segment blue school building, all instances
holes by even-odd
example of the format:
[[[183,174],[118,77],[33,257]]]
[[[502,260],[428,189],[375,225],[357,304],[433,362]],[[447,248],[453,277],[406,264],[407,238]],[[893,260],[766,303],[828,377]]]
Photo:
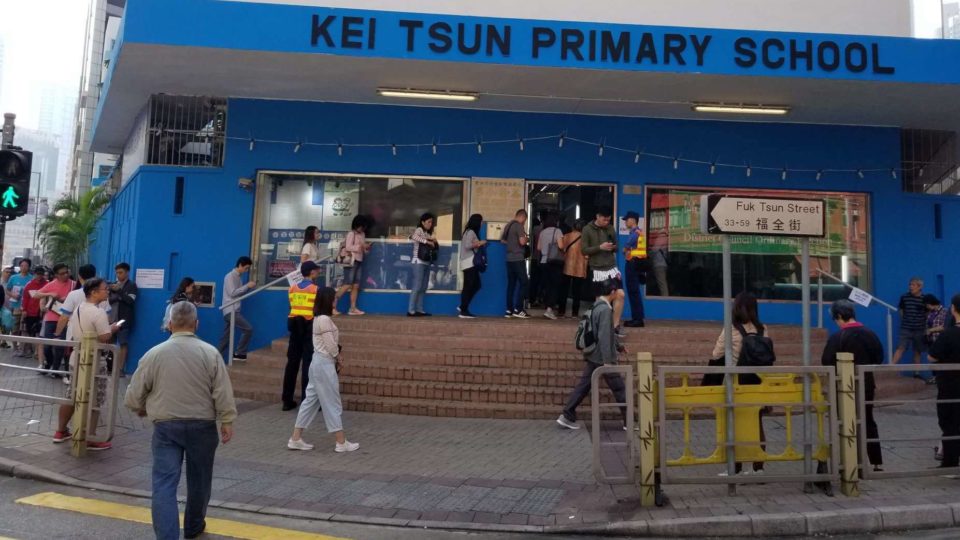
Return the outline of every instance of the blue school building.
[[[465,220],[475,212],[484,215],[483,237],[494,239],[518,209],[557,211],[568,225],[592,218],[598,206],[611,205],[617,215],[638,211],[652,263],[664,272],[665,281],[647,280],[645,311],[649,319],[722,320],[720,241],[700,232],[699,196],[712,192],[825,200],[826,237],[810,241],[812,282],[821,270],[894,305],[912,276],[924,278],[926,291],[943,298],[960,291],[960,204],[955,130],[960,120],[960,41],[896,37],[558,20],[352,9],[325,6],[320,2],[241,2],[194,0],[128,0],[96,113],[92,149],[123,156],[110,181],[115,193],[98,226],[92,262],[102,269],[127,260],[142,279],[129,366],[160,339],[165,302],[186,275],[204,285],[199,335],[216,344],[221,330],[222,279],[242,254],[255,260],[251,278],[264,285],[296,269],[305,227],[320,227],[322,255],[333,254],[357,214],[374,218],[359,307],[371,314],[404,314],[409,293],[410,235],[424,211],[436,215],[441,254],[431,275],[425,308],[437,315],[454,315],[462,282],[457,251]],[[761,298],[761,317],[769,323],[800,324],[800,243],[794,239],[745,236],[733,238],[733,292],[749,291]],[[247,300],[242,311],[255,328],[254,348],[286,334],[286,284]],[[481,289],[471,309],[480,316],[503,316],[506,281],[504,245],[491,243]],[[861,319],[882,334],[885,312],[876,305],[862,309]],[[829,300],[849,295],[849,289],[827,278],[823,295]],[[339,269],[327,263],[322,279],[336,284]]]

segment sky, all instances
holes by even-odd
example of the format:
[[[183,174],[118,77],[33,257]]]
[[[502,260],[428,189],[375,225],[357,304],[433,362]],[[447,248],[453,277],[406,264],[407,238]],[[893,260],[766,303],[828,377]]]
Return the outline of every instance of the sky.
[[[0,96],[0,112],[12,112],[17,114],[17,125],[36,129],[39,113],[38,91],[51,84],[64,87],[78,93],[82,63],[85,26],[88,0],[0,0],[0,40],[4,41],[5,51],[3,61],[2,88]]]

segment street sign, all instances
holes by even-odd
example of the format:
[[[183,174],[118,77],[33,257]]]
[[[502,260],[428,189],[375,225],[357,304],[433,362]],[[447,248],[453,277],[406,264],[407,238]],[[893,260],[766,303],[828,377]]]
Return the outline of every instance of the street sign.
[[[701,231],[707,234],[724,234],[802,237],[823,237],[825,233],[825,201],[814,199],[772,198],[741,196],[729,196],[721,194],[709,194],[701,197],[700,215]]]

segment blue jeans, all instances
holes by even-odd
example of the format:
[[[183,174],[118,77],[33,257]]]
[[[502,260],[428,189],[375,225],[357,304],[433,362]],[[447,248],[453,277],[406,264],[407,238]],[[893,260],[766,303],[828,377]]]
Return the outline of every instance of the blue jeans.
[[[506,311],[520,311],[526,308],[524,304],[528,294],[529,280],[527,273],[525,261],[507,261],[507,274]]]
[[[62,366],[65,356],[65,347],[59,346],[52,346],[44,345],[45,369],[58,370],[62,368],[66,370],[69,366]],[[56,321],[43,321],[43,332],[42,337],[49,339],[65,339],[65,330],[60,334],[55,334],[57,323]]]
[[[430,265],[426,264],[411,263],[411,274],[412,280],[410,297],[408,305],[408,313],[425,312],[423,304],[425,295],[429,282],[429,277]]]
[[[177,501],[177,493],[182,463],[186,456],[187,499],[184,516],[184,532],[186,536],[196,535],[204,528],[206,512],[211,493],[214,459],[219,440],[217,426],[214,421],[202,420],[175,420],[155,423],[152,441],[153,462],[152,477],[152,520],[157,540],[178,540],[180,536],[179,515]]]

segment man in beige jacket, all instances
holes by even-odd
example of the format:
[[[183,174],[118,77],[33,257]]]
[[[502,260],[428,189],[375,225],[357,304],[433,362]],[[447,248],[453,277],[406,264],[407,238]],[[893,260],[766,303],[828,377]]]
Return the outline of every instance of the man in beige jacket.
[[[183,301],[172,305],[169,325],[172,335],[167,341],[156,346],[145,354],[132,378],[125,397],[126,406],[153,421],[152,519],[157,539],[178,539],[180,533],[177,502],[177,490],[184,456],[186,460],[187,499],[184,518],[184,538],[196,538],[204,531],[206,510],[210,498],[215,454],[219,442],[228,443],[233,435],[233,422],[237,415],[231,384],[222,358],[217,349],[196,337],[197,311],[191,302]],[[217,421],[220,425],[218,438]]]

